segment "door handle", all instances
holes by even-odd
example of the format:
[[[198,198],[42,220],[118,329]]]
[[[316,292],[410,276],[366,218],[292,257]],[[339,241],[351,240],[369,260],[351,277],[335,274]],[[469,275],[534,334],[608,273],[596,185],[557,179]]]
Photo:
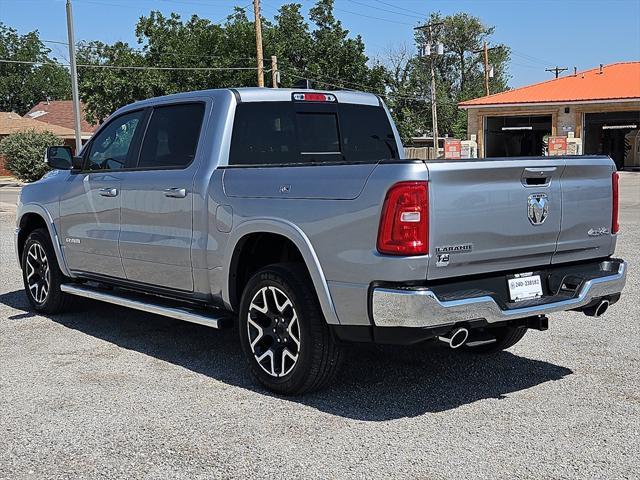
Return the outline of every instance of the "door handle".
[[[553,166],[551,167],[539,167],[537,168],[533,167],[525,168],[523,172],[523,177],[528,178],[538,178],[542,176],[547,176],[557,170],[557,167]]]
[[[187,193],[185,188],[173,187],[175,188],[169,188],[164,190],[164,194],[166,197],[177,198],[185,198]]]
[[[522,184],[527,187],[544,186],[548,186],[554,173],[557,169],[557,167],[540,167],[538,168],[525,168],[522,174],[521,179]]]
[[[101,188],[100,190],[99,188],[99,193],[101,196],[110,197],[115,197],[119,194],[117,188]]]

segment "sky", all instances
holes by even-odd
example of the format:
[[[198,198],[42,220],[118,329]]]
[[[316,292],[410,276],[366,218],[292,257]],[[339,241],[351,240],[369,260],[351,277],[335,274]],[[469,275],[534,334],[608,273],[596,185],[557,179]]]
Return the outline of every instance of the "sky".
[[[544,70],[557,66],[581,70],[612,62],[640,60],[640,0],[335,0],[335,15],[353,35],[360,34],[364,40],[369,57],[384,59],[385,53],[403,44],[413,48],[413,28],[432,11],[440,11],[443,15],[464,12],[480,17],[484,24],[496,26],[491,43],[503,43],[512,48],[511,75],[510,86],[516,87],[553,78],[553,74]],[[218,22],[223,21],[235,5],[246,7],[251,5],[251,0],[73,0],[76,40],[99,40],[110,43],[120,40],[136,45],[134,30],[138,18],[153,9],[167,13],[174,11],[187,18],[194,14]],[[65,0],[0,0],[0,21],[22,33],[38,29],[43,40],[66,42]],[[261,0],[264,17],[273,18],[279,6],[289,2],[278,0]],[[68,56],[64,45],[49,43],[55,57],[61,60]],[[295,0],[302,4],[305,15],[314,0]],[[253,16],[252,8],[248,8],[249,17]]]

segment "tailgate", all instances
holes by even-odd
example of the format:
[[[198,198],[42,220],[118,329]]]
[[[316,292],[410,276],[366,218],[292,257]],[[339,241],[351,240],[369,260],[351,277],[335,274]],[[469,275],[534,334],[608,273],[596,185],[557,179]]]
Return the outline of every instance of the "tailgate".
[[[562,220],[562,203],[561,178],[566,160],[558,157],[495,160],[427,162],[429,173],[429,257],[428,279],[432,279],[524,268],[550,264],[555,251]]]
[[[566,165],[561,179],[563,208],[562,224],[556,252],[552,259],[554,264],[608,256],[613,253],[615,237],[610,234],[612,222],[612,173],[616,170],[613,161],[608,157],[566,158]]]

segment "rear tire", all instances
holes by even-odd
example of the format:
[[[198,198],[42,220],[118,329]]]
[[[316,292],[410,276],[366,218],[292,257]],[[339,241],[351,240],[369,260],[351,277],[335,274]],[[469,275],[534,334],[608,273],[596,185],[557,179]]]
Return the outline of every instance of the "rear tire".
[[[293,263],[282,263],[268,266],[257,272],[249,281],[242,296],[239,314],[239,333],[241,345],[253,375],[263,386],[277,393],[288,395],[300,394],[319,389],[328,384],[336,374],[342,357],[340,348],[336,343],[321,312],[320,306],[307,271],[302,265]]]
[[[500,352],[513,346],[521,340],[527,332],[527,328],[523,327],[514,327],[507,326],[503,327],[497,327],[489,329],[487,333],[494,336],[496,340],[495,342],[474,346],[465,345],[464,349],[469,352],[485,354],[490,354]]]
[[[61,291],[60,286],[66,279],[60,270],[49,234],[46,229],[40,228],[31,232],[27,238],[23,250],[21,261],[24,285],[28,300],[35,310],[47,314],[54,314],[63,311],[68,305],[70,297]]]

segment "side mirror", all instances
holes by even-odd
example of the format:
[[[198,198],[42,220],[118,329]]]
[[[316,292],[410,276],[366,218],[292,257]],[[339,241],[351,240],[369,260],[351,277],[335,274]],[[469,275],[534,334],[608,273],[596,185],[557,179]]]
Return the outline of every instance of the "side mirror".
[[[73,156],[72,159],[72,170],[74,171],[78,171],[82,170],[83,158],[84,157],[78,156]]]
[[[73,165],[72,161],[73,157],[71,148],[66,146],[53,146],[46,149],[45,158],[47,165],[54,169],[63,170],[71,170]]]

